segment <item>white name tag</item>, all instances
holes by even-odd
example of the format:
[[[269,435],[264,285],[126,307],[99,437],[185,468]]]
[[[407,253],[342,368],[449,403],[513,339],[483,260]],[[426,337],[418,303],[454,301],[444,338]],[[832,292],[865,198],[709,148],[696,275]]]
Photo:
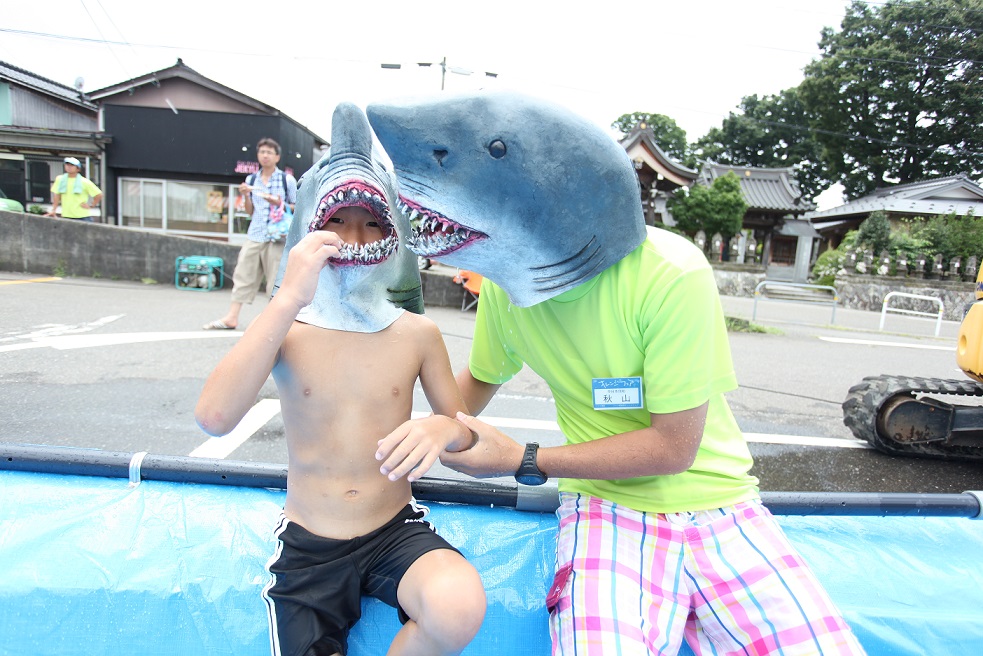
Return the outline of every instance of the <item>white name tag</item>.
[[[595,410],[636,409],[643,409],[642,392],[642,382],[641,377],[628,377],[624,378],[592,378],[593,401]]]

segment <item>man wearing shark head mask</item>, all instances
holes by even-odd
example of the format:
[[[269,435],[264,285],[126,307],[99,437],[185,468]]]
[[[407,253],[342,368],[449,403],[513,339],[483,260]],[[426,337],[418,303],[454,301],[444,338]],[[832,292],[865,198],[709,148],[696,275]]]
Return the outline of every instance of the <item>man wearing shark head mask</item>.
[[[348,632],[361,615],[361,595],[371,595],[398,609],[403,625],[390,647],[389,654],[458,654],[473,639],[484,618],[485,596],[478,573],[426,520],[427,510],[412,498],[410,484],[426,472],[442,451],[469,448],[475,437],[453,415],[464,408],[440,333],[433,321],[403,308],[419,309],[420,280],[415,258],[400,241],[410,228],[404,215],[390,210],[396,199],[395,182],[376,151],[365,115],[355,105],[341,104],[332,117],[332,151],[301,178],[296,215],[287,238],[288,257],[282,265],[273,298],[207,380],[195,412],[199,425],[210,435],[225,435],[241,421],[272,371],[279,392],[288,451],[287,497],[275,532],[276,551],[268,566],[271,580],[263,593],[269,614],[272,653],[294,656],[346,654]],[[415,381],[419,380],[435,414],[380,453],[380,439],[411,415]],[[380,475],[378,460],[409,473],[401,477]]]
[[[442,454],[441,463],[475,477],[511,475],[528,486],[559,478],[560,502],[556,573],[547,604],[554,654],[677,654],[684,639],[697,654],[859,654],[864,652],[834,605],[760,500],[750,452],[723,395],[737,386],[722,311],[712,270],[702,253],[680,236],[643,225],[636,175],[625,151],[596,127],[558,107],[522,96],[490,93],[367,107],[368,118],[394,163],[402,191],[401,202],[418,222],[411,245],[416,253],[484,275],[469,365],[456,377],[469,409],[480,413],[501,386],[527,364],[550,385],[566,445],[546,448],[521,444],[472,416],[457,416],[479,435],[478,445],[464,452]],[[398,441],[417,427],[408,421],[385,439]]]

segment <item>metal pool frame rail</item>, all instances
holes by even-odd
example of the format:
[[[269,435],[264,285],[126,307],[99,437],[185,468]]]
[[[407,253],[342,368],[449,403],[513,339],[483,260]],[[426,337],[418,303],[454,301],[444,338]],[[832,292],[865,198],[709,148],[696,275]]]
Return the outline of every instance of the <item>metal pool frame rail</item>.
[[[214,459],[104,451],[84,448],[0,443],[0,471],[4,470],[69,475],[84,475],[129,479],[131,486],[147,480],[280,489],[286,489],[287,467],[283,465]],[[919,516],[954,517],[983,519],[983,490],[944,494],[906,493],[790,492],[761,492],[761,500],[775,515]],[[414,496],[419,500],[475,505],[509,507],[525,511],[553,513],[559,505],[556,487],[551,485],[532,487],[509,483],[424,477],[412,484]]]

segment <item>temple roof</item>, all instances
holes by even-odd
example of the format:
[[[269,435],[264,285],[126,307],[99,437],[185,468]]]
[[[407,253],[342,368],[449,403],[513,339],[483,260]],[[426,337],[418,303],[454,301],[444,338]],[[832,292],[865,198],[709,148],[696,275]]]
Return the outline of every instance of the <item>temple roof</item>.
[[[806,212],[815,208],[815,203],[804,201],[794,177],[792,168],[762,168],[724,165],[705,161],[700,173],[701,182],[709,186],[715,180],[729,172],[734,172],[739,178],[742,192],[749,209],[779,211],[793,214]]]
[[[963,216],[972,211],[975,216],[983,215],[983,188],[964,174],[888,187],[880,188],[865,196],[823,211],[809,213],[808,218],[817,224],[828,224],[835,221],[861,215],[865,216],[878,210],[896,214],[905,214],[913,216],[932,216],[950,214]]]
[[[626,151],[631,159],[638,165],[643,164],[648,166],[655,172],[679,186],[691,186],[698,177],[698,172],[685,166],[669,157],[655,141],[652,129],[644,129],[637,126],[619,142]]]

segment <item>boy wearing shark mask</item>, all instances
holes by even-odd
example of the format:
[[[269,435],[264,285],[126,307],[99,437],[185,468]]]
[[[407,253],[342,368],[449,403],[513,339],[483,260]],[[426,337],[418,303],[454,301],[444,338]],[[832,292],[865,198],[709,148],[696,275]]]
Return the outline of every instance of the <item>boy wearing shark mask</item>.
[[[485,611],[484,591],[477,571],[426,522],[427,510],[412,499],[410,483],[423,475],[442,452],[469,448],[476,438],[452,415],[466,408],[458,392],[440,332],[432,320],[392,305],[392,294],[409,299],[420,286],[414,257],[399,242],[407,220],[390,212],[395,183],[376,160],[368,124],[358,108],[345,104],[335,111],[332,127],[332,152],[302,178],[295,220],[287,239],[288,250],[272,300],[207,379],[195,413],[200,426],[212,436],[231,432],[251,406],[271,372],[278,387],[288,448],[287,496],[276,532],[276,550],[268,566],[272,578],[263,593],[269,612],[272,653],[296,656],[346,654],[348,632],[361,616],[361,595],[373,596],[398,609],[403,626],[390,647],[389,654],[459,654],[479,630]],[[411,415],[414,383],[419,379],[434,413],[385,454],[385,462],[411,470],[409,477],[387,477],[379,473],[379,440]],[[402,271],[413,271],[417,285],[403,283]]]
[[[643,225],[636,174],[624,150],[597,127],[559,107],[517,94],[485,93],[367,107],[369,120],[396,166],[405,205],[419,221],[411,244],[417,254],[484,275],[469,363],[456,377],[468,408],[480,414],[498,390],[526,364],[550,385],[566,445],[539,449],[535,443],[523,445],[472,416],[458,415],[480,438],[467,452],[441,454],[442,464],[476,477],[509,476],[528,486],[558,478],[560,497],[556,574],[546,602],[554,654],[677,654],[684,639],[696,654],[860,654],[864,652],[830,599],[760,500],[749,449],[723,395],[737,385],[715,279],[705,256],[691,243],[676,234]],[[408,421],[384,439],[399,443],[415,424]],[[402,475],[409,468],[385,464],[384,473]]]

